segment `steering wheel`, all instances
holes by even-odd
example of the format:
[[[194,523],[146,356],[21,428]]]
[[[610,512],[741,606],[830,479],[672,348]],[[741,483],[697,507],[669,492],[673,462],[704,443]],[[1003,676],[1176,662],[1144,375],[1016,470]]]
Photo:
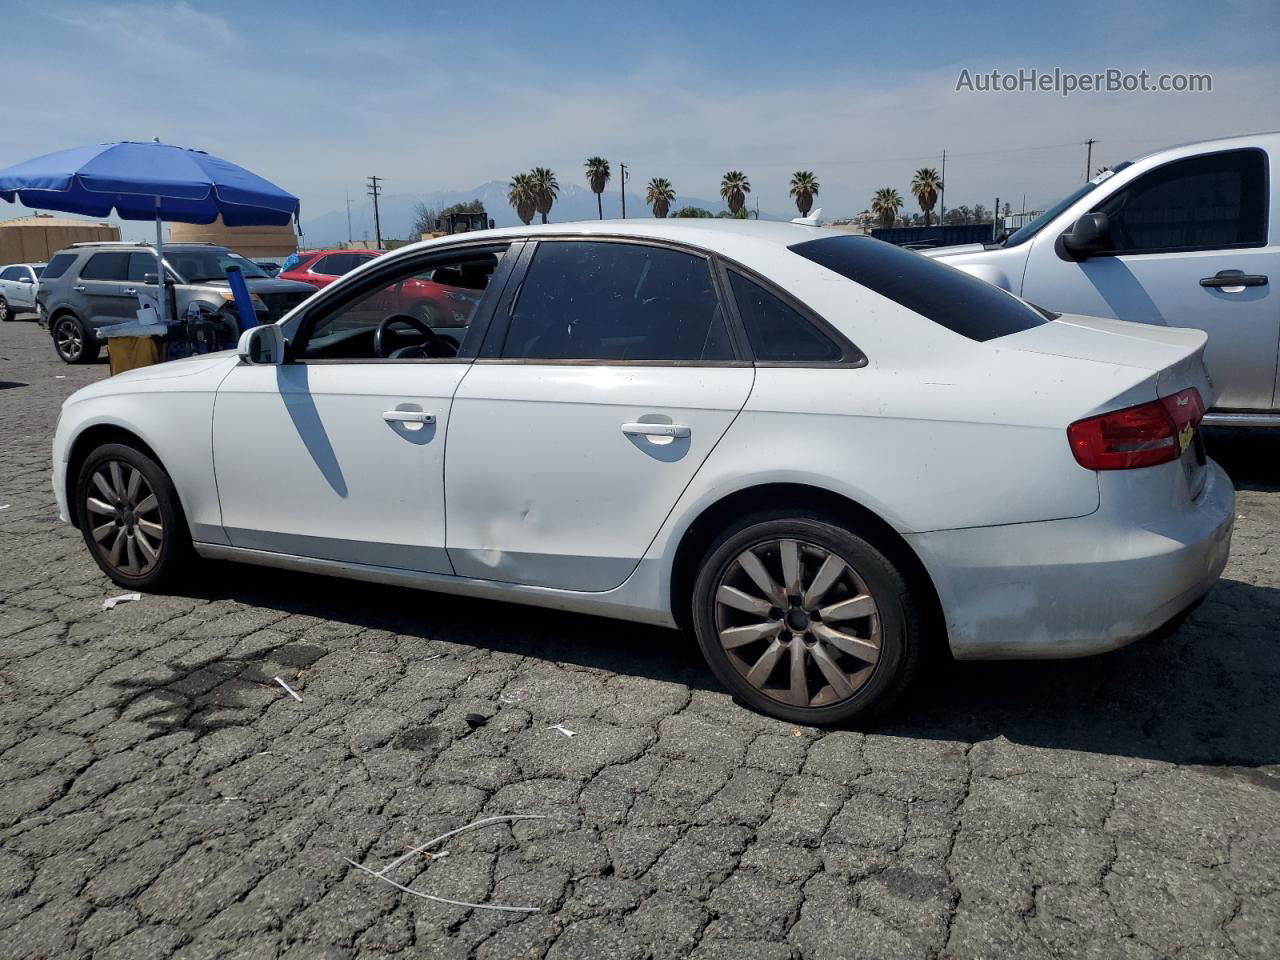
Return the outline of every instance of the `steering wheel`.
[[[411,327],[424,336],[425,340],[421,346],[426,356],[439,357],[447,357],[456,355],[456,351],[449,342],[443,339],[421,320],[408,314],[395,314],[385,317],[379,324],[374,334],[373,351],[377,357],[388,358],[391,354],[383,349],[390,345],[385,333],[397,324]]]

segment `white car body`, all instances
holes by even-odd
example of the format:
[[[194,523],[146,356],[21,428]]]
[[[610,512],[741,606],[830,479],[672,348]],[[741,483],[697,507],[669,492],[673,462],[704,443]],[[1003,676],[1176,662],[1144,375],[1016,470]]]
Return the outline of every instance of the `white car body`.
[[[1166,326],[1198,328],[1209,334],[1205,358],[1219,395],[1206,423],[1280,426],[1280,380],[1276,361],[1280,355],[1280,302],[1274,289],[1280,278],[1280,191],[1280,133],[1267,133],[1190,144],[1163,149],[1095,178],[1092,189],[1041,222],[1031,237],[1009,246],[971,244],[928,250],[927,254],[1052,310]],[[1079,261],[1065,254],[1058,240],[1080,217],[1141,190],[1149,175],[1171,175],[1169,164],[1227,156],[1241,150],[1260,153],[1265,177],[1251,192],[1247,213],[1258,225],[1253,241],[1219,245],[1207,243],[1176,248],[1098,254]],[[1221,271],[1233,270],[1263,280],[1257,286],[1205,286]],[[1203,208],[1206,217],[1231,217],[1227,201],[1219,198],[1220,208]]]
[[[39,288],[39,274],[45,263],[23,263],[0,266],[0,295],[8,305],[8,320],[18,313],[36,312],[37,308],[36,294]]]
[[[559,608],[670,626],[682,621],[681,544],[719,508],[741,509],[785,495],[845,503],[882,525],[918,558],[941,604],[951,649],[960,658],[1068,657],[1106,650],[1151,632],[1207,592],[1225,564],[1234,514],[1232,484],[1213,461],[1191,470],[1185,460],[1134,470],[1096,471],[1080,467],[1067,443],[1066,426],[1078,419],[1196,387],[1208,403],[1211,393],[1202,362],[1204,333],[1069,316],[984,343],[966,338],[787,249],[791,244],[844,235],[812,226],[749,222],[650,220],[568,224],[444,237],[389,254],[343,278],[280,322],[285,338],[370,270],[464,243],[548,242],[558,238],[682,245],[753,271],[816,313],[866,355],[860,364],[456,360],[253,364],[229,352],[136,370],[84,388],[66,401],[53,443],[54,487],[64,521],[69,516],[68,470],[95,436],[123,429],[147,445],[171,476],[200,555]],[[396,415],[431,421],[404,425]]]

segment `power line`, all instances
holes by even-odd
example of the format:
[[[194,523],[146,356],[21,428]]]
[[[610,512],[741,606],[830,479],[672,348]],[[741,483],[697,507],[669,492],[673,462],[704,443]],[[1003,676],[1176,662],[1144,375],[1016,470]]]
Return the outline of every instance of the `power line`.
[[[369,176],[369,181],[367,195],[373,199],[375,223],[376,249],[382,250],[383,246],[380,228],[379,203],[379,198],[381,194],[381,189],[380,182],[384,179],[376,176]]]

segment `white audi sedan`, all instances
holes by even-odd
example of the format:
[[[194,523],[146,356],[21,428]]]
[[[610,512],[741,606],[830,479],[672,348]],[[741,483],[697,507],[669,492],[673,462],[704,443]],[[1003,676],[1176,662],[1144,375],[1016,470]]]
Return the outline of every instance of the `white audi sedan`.
[[[706,220],[644,220],[483,231],[414,245],[373,260],[301,305],[277,325],[246,331],[237,350],[134,370],[80,390],[65,403],[53,446],[54,486],[63,518],[78,526],[95,561],[120,586],[145,589],[173,583],[197,555],[571,610],[685,629],[695,638],[716,676],[747,705],[795,722],[833,723],[883,707],[902,691],[925,658],[1073,657],[1108,650],[1152,632],[1200,600],[1225,566],[1235,497],[1224,471],[1206,458],[1197,427],[1211,396],[1202,332],[1051,314],[949,266],[875,240],[799,224]],[[471,292],[465,325],[431,328],[420,310],[423,293],[444,282]]]

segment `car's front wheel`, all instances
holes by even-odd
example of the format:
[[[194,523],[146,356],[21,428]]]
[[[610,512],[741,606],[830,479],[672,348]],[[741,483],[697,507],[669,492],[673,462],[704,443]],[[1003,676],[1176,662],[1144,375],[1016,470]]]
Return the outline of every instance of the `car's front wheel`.
[[[154,589],[177,579],[192,556],[191,541],[179,500],[168,474],[150,457],[129,445],[110,443],[93,450],[79,471],[76,490],[79,523],[87,548],[100,567],[116,584],[133,589]]]
[[[699,644],[716,677],[748,706],[795,723],[829,724],[867,716],[886,707],[903,691],[917,671],[923,645],[917,608],[903,571],[869,539],[832,518],[817,515],[763,516],[743,519],[711,545],[694,582],[692,619]]]
[[[63,315],[53,322],[52,335],[56,352],[63,361],[70,364],[88,363],[98,358],[100,346],[91,339],[78,319],[70,315]]]

